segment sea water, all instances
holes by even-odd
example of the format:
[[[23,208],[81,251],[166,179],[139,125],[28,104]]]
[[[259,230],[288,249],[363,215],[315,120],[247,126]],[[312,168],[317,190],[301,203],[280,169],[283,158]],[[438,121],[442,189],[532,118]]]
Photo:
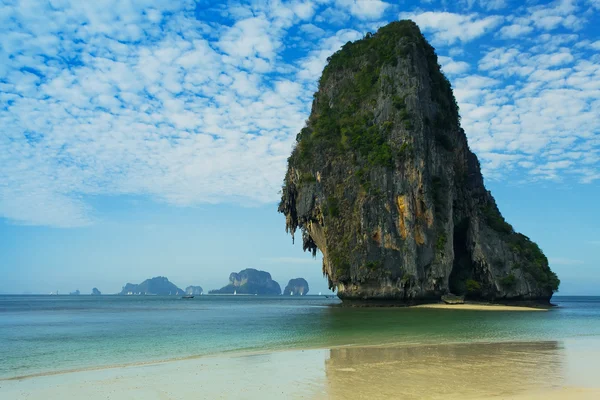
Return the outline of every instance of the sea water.
[[[547,312],[446,310],[399,308],[348,308],[339,306],[339,300],[317,296],[284,296],[272,297],[250,296],[196,296],[193,300],[170,296],[0,296],[0,379],[72,370],[149,362],[229,352],[264,351],[306,348],[380,344],[409,345],[455,343],[559,340],[589,336],[600,336],[600,297],[554,297],[553,302],[559,306]]]

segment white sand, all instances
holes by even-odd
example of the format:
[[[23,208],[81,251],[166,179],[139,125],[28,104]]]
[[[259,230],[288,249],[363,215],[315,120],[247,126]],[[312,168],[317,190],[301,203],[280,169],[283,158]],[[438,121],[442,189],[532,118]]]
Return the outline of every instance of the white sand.
[[[511,306],[491,304],[447,304],[437,303],[435,304],[425,304],[413,306],[415,308],[424,308],[443,309],[466,310],[493,311],[547,311],[547,308],[541,308],[518,306]]]
[[[499,399],[524,400],[596,400],[600,399],[600,389],[569,387],[566,387],[557,389],[529,392],[518,395],[505,397],[503,396],[498,396]]]
[[[328,349],[298,350],[261,354],[209,357],[137,366],[112,368],[35,377],[18,380],[0,380],[0,399],[7,399],[236,399],[502,399],[600,399],[600,383],[597,379],[600,356],[599,338],[558,342],[433,345],[406,347],[348,347]]]

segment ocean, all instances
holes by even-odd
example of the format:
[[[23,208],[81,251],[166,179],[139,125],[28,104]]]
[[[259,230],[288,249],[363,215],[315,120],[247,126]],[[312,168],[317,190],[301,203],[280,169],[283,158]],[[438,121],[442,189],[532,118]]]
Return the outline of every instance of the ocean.
[[[190,299],[168,296],[0,296],[0,379],[4,379],[57,372],[178,359],[219,353],[269,351],[347,346],[472,343],[561,341],[566,339],[600,336],[600,297],[554,297],[552,302],[559,306],[547,312],[502,312],[400,308],[357,308],[339,307],[339,300],[317,296],[292,297],[228,296],[203,295]]]

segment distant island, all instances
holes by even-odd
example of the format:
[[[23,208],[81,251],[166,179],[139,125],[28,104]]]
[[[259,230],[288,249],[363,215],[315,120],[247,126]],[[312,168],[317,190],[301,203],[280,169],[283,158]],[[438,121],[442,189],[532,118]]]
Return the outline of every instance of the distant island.
[[[172,283],[165,277],[160,276],[145,280],[139,284],[127,283],[119,294],[122,295],[183,295],[185,292]]]
[[[97,288],[93,288],[92,291],[91,295],[95,295],[96,296],[101,295],[101,293]]]
[[[284,290],[282,295],[306,295],[309,290],[309,286],[307,281],[303,278],[296,278],[290,280]]]
[[[210,291],[209,294],[246,294],[269,295],[281,295],[281,290],[280,286],[276,281],[272,280],[270,273],[250,268],[242,270],[238,273],[232,272],[229,277],[229,284],[220,289]]]
[[[186,294],[189,295],[201,295],[203,292],[203,288],[200,286],[188,286],[185,290]]]
[[[80,291],[78,290],[73,291],[75,292],[70,292],[69,295],[80,295]]]

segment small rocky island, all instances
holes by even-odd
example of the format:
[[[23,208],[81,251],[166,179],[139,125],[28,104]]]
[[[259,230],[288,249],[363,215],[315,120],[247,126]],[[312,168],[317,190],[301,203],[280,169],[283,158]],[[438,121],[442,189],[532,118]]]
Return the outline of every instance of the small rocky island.
[[[307,281],[303,278],[296,278],[290,280],[284,290],[282,295],[304,295],[308,294],[309,290],[309,286]]]
[[[80,291],[78,290],[73,291],[75,292],[70,292],[69,295],[80,295]]]
[[[297,136],[297,143],[288,161],[279,210],[286,218],[286,228],[292,235],[300,229],[303,248],[315,255],[318,248],[323,253],[323,271],[330,285],[344,302],[370,304],[408,304],[440,301],[441,297],[451,293],[468,299],[495,302],[522,302],[547,303],[559,285],[559,280],[549,267],[547,259],[536,243],[514,229],[502,216],[491,193],[486,190],[477,157],[469,148],[465,133],[461,127],[458,107],[449,82],[442,72],[433,48],[413,21],[397,21],[353,43],[349,42],[329,58],[313,100],[311,113],[306,125]]]
[[[200,286],[189,286],[185,289],[185,293],[188,295],[199,295],[203,294],[203,288]]]
[[[145,280],[139,284],[127,283],[119,294],[122,295],[183,295],[184,291],[172,283],[165,277],[160,276]]]
[[[92,291],[91,295],[95,295],[96,296],[101,295],[101,293],[97,288],[93,288]]]
[[[229,277],[229,284],[220,289],[210,291],[209,294],[246,294],[269,295],[281,295],[281,290],[280,286],[276,281],[272,280],[271,275],[267,272],[249,268],[243,270],[238,273],[232,272]]]

